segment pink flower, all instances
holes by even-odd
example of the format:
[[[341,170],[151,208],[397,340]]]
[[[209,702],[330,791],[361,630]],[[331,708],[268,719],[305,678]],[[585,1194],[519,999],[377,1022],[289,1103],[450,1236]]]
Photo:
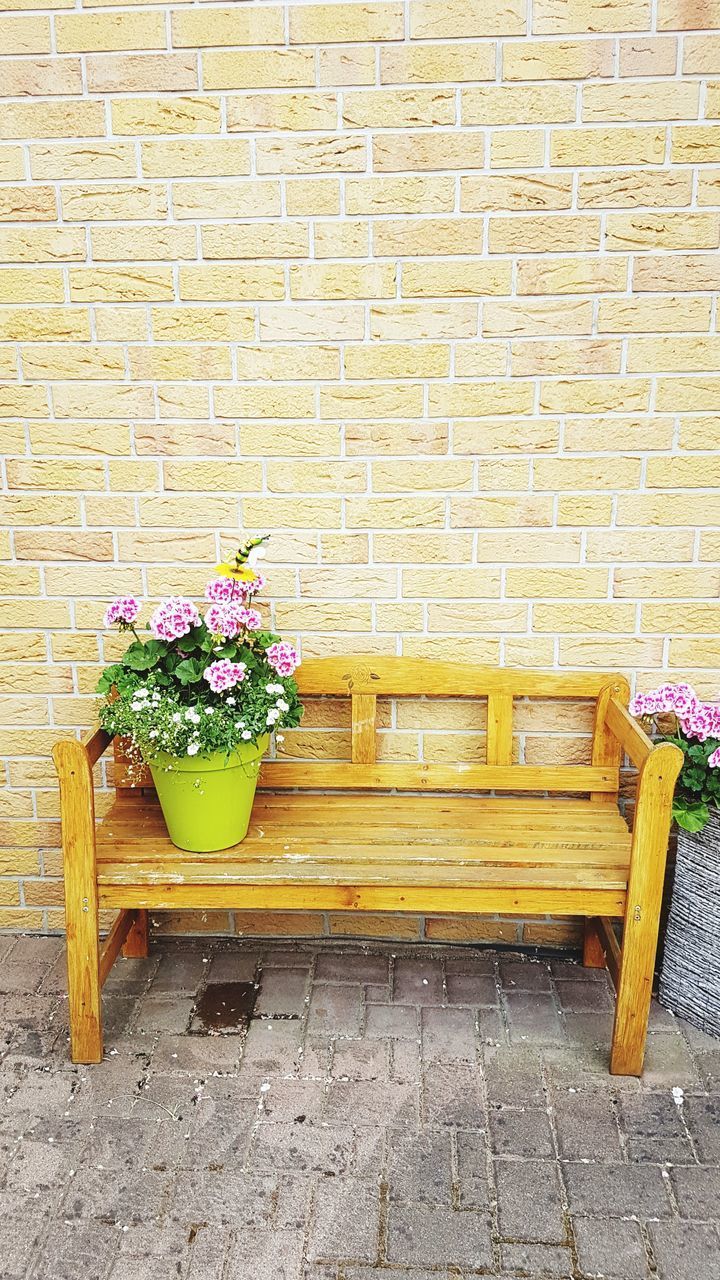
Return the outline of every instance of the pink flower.
[[[109,627],[117,623],[123,628],[129,627],[136,619],[140,611],[140,603],[134,596],[126,596],[115,599],[108,607],[104,616],[104,627]]]
[[[679,719],[693,715],[700,705],[694,690],[687,684],[682,683],[675,686],[668,686],[669,693],[672,699],[672,707]]]
[[[233,687],[245,678],[246,664],[233,662],[227,659],[223,659],[212,662],[203,672],[204,679],[209,683],[212,690],[217,693],[221,693]]]
[[[181,638],[200,622],[200,616],[194,603],[188,599],[180,597],[172,597],[162,601],[153,614],[150,620],[150,628],[155,638],[170,641]]]
[[[248,608],[241,606],[238,610],[238,615],[243,626],[250,630],[258,630],[262,624],[262,617],[258,610],[253,608]]]
[[[712,768],[720,768],[720,746],[708,757],[708,766]]]
[[[250,581],[236,580],[222,577],[211,580],[205,588],[205,597],[210,601],[217,603],[229,602],[233,600],[240,602],[248,599],[259,592],[265,585],[265,578],[261,575],[257,574],[254,580]]]
[[[266,654],[268,662],[279,675],[286,677],[292,676],[299,663],[299,658],[293,646],[287,642],[275,642],[268,647]]]
[[[205,592],[205,598],[210,601],[215,602],[226,602],[232,599],[234,592],[235,584],[233,579],[220,577],[212,580],[206,585]]]
[[[242,626],[239,611],[243,607],[230,600],[226,602],[213,603],[207,610],[205,616],[205,621],[208,628],[213,634],[232,639],[238,634]]]
[[[698,704],[693,711],[685,716],[679,717],[679,723],[682,730],[688,737],[695,737],[701,742],[706,741],[708,737],[712,736],[714,720],[712,708],[707,705]]]

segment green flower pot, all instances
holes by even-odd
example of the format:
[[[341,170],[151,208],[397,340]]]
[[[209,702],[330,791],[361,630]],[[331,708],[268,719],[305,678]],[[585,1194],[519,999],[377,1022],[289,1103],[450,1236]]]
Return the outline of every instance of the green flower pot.
[[[206,852],[226,849],[242,841],[248,829],[261,760],[268,746],[269,735],[264,735],[255,743],[240,744],[229,758],[224,753],[179,757],[160,752],[148,763],[171,841],[179,848],[191,852]]]

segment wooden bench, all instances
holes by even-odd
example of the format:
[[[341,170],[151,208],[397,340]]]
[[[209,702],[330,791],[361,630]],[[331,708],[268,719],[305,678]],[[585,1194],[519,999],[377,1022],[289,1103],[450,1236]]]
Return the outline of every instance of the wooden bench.
[[[116,799],[96,828],[92,768],[111,742],[99,727],[83,739],[62,741],[53,749],[61,790],[72,1058],[78,1063],[102,1060],[101,988],[117,955],[147,955],[149,910],[201,909],[314,910],[583,916],[586,920],[584,964],[608,967],[618,991],[610,1070],[616,1074],[638,1075],[642,1072],[674,785],[683,756],[672,744],[654,745],[627,712],[628,684],[622,676],[581,672],[546,673],[394,658],[350,657],[306,661],[297,672],[302,698],[329,696],[351,699],[351,760],[347,762],[270,761],[264,765],[247,840],[229,852],[185,854],[171,844],[153,791],[130,789],[120,744],[116,744]],[[487,699],[486,764],[376,763],[376,700],[426,696]],[[590,765],[538,766],[513,762],[513,699],[589,699],[595,703]],[[632,836],[618,806],[620,764],[625,753],[639,770]],[[113,908],[119,913],[103,945],[99,941],[98,912]],[[621,949],[610,920],[625,920]]]

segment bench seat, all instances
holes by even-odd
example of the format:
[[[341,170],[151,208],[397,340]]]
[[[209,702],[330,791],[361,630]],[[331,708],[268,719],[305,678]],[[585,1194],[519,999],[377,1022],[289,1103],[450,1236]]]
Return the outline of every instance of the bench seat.
[[[422,796],[420,824],[417,795],[258,793],[247,838],[234,848],[214,853],[184,853],[171,844],[156,797],[122,796],[115,801],[97,832],[97,879],[101,907],[243,907],[341,909],[345,907],[396,910],[524,911],[530,913],[594,909],[592,913],[622,915],[630,865],[631,835],[617,805],[576,799],[516,797]],[[578,894],[575,909],[567,896],[572,889]]]
[[[629,686],[622,676],[592,672],[511,670],[405,658],[362,655],[308,660],[296,673],[302,698],[326,700],[307,719],[319,727],[320,743],[301,732],[286,745],[288,755],[263,763],[248,838],[232,849],[201,854],[182,852],[170,842],[149,774],[130,767],[121,741],[115,740],[111,777],[117,793],[99,824],[95,819],[95,767],[112,742],[103,729],[55,745],[53,752],[60,778],[72,1057],[75,1062],[99,1062],[103,1052],[101,989],[117,955],[147,956],[149,913],[166,910],[373,911],[443,914],[584,917],[584,965],[609,968],[618,994],[609,1069],[616,1074],[641,1074],[653,977],[673,790],[683,755],[673,744],[654,745],[628,713]],[[378,731],[398,723],[401,699],[414,699],[410,718],[421,727],[428,697],[479,702],[460,717],[477,728],[477,751],[470,760],[382,760]],[[584,764],[566,764],[556,741],[547,752],[556,762],[538,765],[516,731],[515,710],[532,699],[588,702],[593,727]],[[639,771],[631,833],[619,807],[621,765],[626,754]],[[99,910],[118,912],[105,942],[99,941]],[[330,711],[345,727],[322,740]],[[433,723],[444,731],[447,721],[443,709]]]

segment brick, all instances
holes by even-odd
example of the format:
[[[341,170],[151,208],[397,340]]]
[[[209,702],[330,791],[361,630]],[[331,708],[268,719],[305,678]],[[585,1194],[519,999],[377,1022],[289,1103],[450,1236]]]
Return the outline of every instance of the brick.
[[[629,83],[585,85],[582,92],[582,117],[584,121],[628,121],[637,122],[693,119],[697,117],[699,106],[699,84],[690,82],[678,84],[673,91],[672,100],[668,101],[667,85],[664,81],[656,84],[642,81],[635,84]]]
[[[420,338],[433,339],[459,337],[476,337],[478,330],[478,318],[477,303],[443,303],[414,304],[410,303],[383,306],[376,304],[371,309],[371,337],[383,339],[407,339]]]
[[[720,147],[718,143],[716,127],[709,125],[679,125],[672,128],[671,160],[675,163],[692,163],[699,164],[717,162],[720,158]]]
[[[470,42],[464,45],[455,43],[435,44],[427,46],[411,44],[382,48],[380,52],[380,79],[383,84],[413,82],[426,83],[435,81],[452,82],[491,80],[495,78],[495,51],[493,45]]]
[[[314,225],[314,249],[316,258],[337,258],[352,257],[367,258],[369,254],[369,222],[360,219],[354,220],[347,219],[341,222],[335,221],[316,221]]]
[[[613,67],[613,53],[612,42],[608,40],[582,40],[546,41],[526,39],[520,42],[504,44],[503,53],[503,77],[507,80],[585,80],[612,75]]]
[[[635,289],[640,292],[663,292],[675,289],[682,290],[714,290],[720,280],[720,254],[680,254],[651,256],[644,254],[635,260],[633,279]]]
[[[560,380],[554,383],[546,382],[541,383],[540,400],[541,411],[579,413],[647,411],[650,388],[646,379],[613,378],[609,379]]]
[[[5,262],[32,262],[83,261],[86,249],[84,232],[78,228],[35,226],[23,229],[0,225],[0,253]],[[52,317],[48,317],[48,324],[52,325]]]
[[[280,5],[268,5],[258,9],[246,9],[233,6],[196,11],[190,8],[173,11],[171,18],[172,42],[174,48],[210,46],[284,44],[283,10]]]
[[[290,42],[301,44],[320,44],[337,42],[401,40],[404,36],[404,20],[403,7],[399,0],[382,0],[378,3],[371,1],[360,4],[308,4],[290,13]]]
[[[450,133],[419,132],[408,135],[404,133],[383,133],[373,138],[373,166],[376,171],[392,171],[483,168],[485,156],[485,144],[483,136],[471,131],[457,131]],[[454,226],[459,230],[457,221]]]
[[[619,43],[619,64],[621,76],[635,76],[674,75],[677,69],[678,56],[677,41],[671,37],[639,37],[622,39]]]
[[[347,85],[373,84],[375,80],[375,49],[368,45],[344,46],[331,46],[327,48],[319,48],[318,53],[318,84],[336,87]]]
[[[278,88],[314,86],[314,60],[312,51],[301,49],[266,49],[228,52],[209,52],[204,55],[203,62],[204,73],[203,78],[204,88],[211,89],[258,88],[270,87]]]
[[[623,31],[648,31],[650,24],[650,0],[610,0],[609,4],[601,0],[541,0],[533,13],[533,31],[542,34],[566,34]]]
[[[683,42],[683,52],[682,69],[683,73],[698,74],[717,73],[720,69],[720,36],[711,34],[688,35]]]
[[[598,314],[598,330],[602,332],[629,333],[637,332],[688,331],[707,333],[709,326],[709,298],[678,295],[670,295],[663,298],[662,307],[658,307],[658,300],[654,298],[610,299],[601,298]]]
[[[83,90],[80,58],[48,58],[30,57],[14,58],[10,57],[3,61],[2,97],[49,96],[73,94],[81,94]]]
[[[403,264],[401,286],[403,297],[441,297],[471,295],[505,294],[510,292],[510,264],[498,261],[494,262],[469,260],[457,261],[430,260],[422,263],[407,262]]]
[[[550,142],[550,164],[565,166],[608,165],[625,165],[651,163],[659,163],[664,158],[665,142],[665,130],[661,128],[626,128],[619,126],[614,128],[578,128],[552,131]]]
[[[364,345],[355,347],[349,346],[345,348],[344,362],[345,376],[350,379],[387,378],[445,377],[449,375],[450,362],[450,348],[445,344],[375,344],[370,347]]]
[[[463,124],[475,125],[542,124],[560,122],[571,122],[575,120],[575,89],[564,85],[494,85],[461,89],[461,108]]]
[[[349,179],[346,184],[346,210],[349,214],[418,213],[451,211],[454,200],[454,182],[452,178],[411,176],[394,178],[381,177],[362,179]]]
[[[31,174],[33,178],[46,179],[80,179],[91,178],[136,177],[136,164],[133,149],[129,144],[85,144],[80,146],[70,143],[47,146],[34,145],[29,148]]]
[[[568,258],[559,257],[546,261],[528,259],[519,261],[517,271],[517,288],[519,294],[564,294],[606,292],[624,292],[627,284],[628,269],[627,260],[618,259]]]
[[[678,206],[689,205],[691,201],[691,173],[644,170],[630,171],[617,170],[580,176],[578,191],[578,205],[582,208],[617,208],[643,206]]]
[[[245,140],[236,139],[221,140],[177,140],[144,142],[140,148],[143,177],[233,176],[251,173],[249,145]]]
[[[134,12],[92,13],[59,15],[56,19],[56,32],[57,48],[60,53],[162,49],[166,47],[165,17],[161,12],[141,11]]]
[[[535,253],[566,251],[580,252],[593,250],[599,246],[600,232],[599,220],[591,216],[533,216],[513,218],[491,217],[489,221],[488,244],[490,253],[530,252]]]
[[[395,267],[390,264],[369,264],[340,263],[302,266],[290,266],[290,296],[299,299],[340,299],[389,298],[395,296]]]
[[[567,301],[553,302],[528,300],[518,303],[507,301],[491,301],[484,304],[482,321],[483,333],[491,335],[503,335],[590,334],[592,326],[592,303],[582,299],[571,303]]]
[[[510,130],[492,131],[490,153],[490,165],[494,168],[537,168],[543,164],[545,155],[545,135],[541,130],[520,129]]]
[[[261,217],[277,216],[280,212],[280,190],[278,184],[269,180],[259,181],[250,180],[245,182],[212,183],[173,183],[173,204],[175,215],[180,219],[210,218]]]
[[[129,53],[110,55],[89,55],[86,59],[88,88],[91,92],[110,93],[194,91],[198,88],[197,58],[184,53],[142,54]]]
[[[257,168],[259,173],[276,173],[301,174],[327,171],[362,172],[366,167],[366,155],[364,138],[331,134],[315,138],[300,139],[288,138],[271,139],[259,138],[256,142]]]
[[[227,300],[281,298],[284,293],[284,279],[282,267],[272,265],[248,267],[197,266],[179,268],[179,295],[182,300]]]
[[[0,221],[54,221],[56,217],[56,207],[55,194],[52,188],[45,186],[30,188],[3,186],[0,190]]]
[[[220,101],[207,96],[177,96],[171,97],[120,99],[111,102],[112,129],[114,134],[140,136],[158,134],[169,135],[173,134],[212,133],[220,131]]]
[[[335,93],[299,92],[295,93],[256,94],[236,95],[228,100],[227,117],[229,130],[245,131],[274,130],[331,131],[337,124],[338,107]]]
[[[693,0],[689,3],[682,3],[678,0],[661,0],[658,16],[658,25],[661,30],[684,30],[717,25],[716,20],[720,15],[716,0]]]
[[[165,188],[157,184],[130,185],[99,185],[88,188],[65,187],[61,196],[63,218],[68,221],[141,220],[166,217],[167,212],[167,198]]]
[[[451,0],[447,3],[442,3],[438,0],[412,0],[410,11],[410,38],[423,39],[494,36],[499,35],[522,35],[525,29],[525,10],[521,0],[507,0],[506,4],[497,0],[492,0],[480,10],[468,0]]]

